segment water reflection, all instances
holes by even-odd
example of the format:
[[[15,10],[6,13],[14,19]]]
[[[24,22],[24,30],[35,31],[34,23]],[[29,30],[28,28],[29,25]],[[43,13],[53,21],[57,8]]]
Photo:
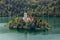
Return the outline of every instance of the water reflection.
[[[41,40],[39,39],[44,40],[59,40],[60,38],[60,17],[56,17],[55,19],[54,17],[52,18],[53,17],[49,18],[49,22],[48,22],[48,18],[45,18],[46,21],[52,26],[52,29],[47,31],[43,31],[39,30],[41,31],[33,30],[27,30],[23,29],[22,31],[22,29],[18,30],[14,29],[10,30],[4,26],[7,24],[5,23],[0,23],[0,39],[3,40],[18,40],[16,39],[21,40]],[[2,20],[0,20],[0,22],[2,22]],[[7,18],[4,19],[7,20]],[[4,22],[5,21],[3,21],[3,22]]]
[[[21,29],[17,30],[19,29],[9,29],[5,27],[3,27],[7,24],[5,23],[0,23],[0,33],[22,33],[27,34],[27,33],[36,35],[37,34],[47,35],[50,34],[60,34],[60,28],[55,27],[57,28],[55,28],[51,27],[53,28],[50,30],[31,30]],[[2,27],[2,25],[3,25],[3,26]],[[60,25],[59,24],[59,26],[60,26]]]

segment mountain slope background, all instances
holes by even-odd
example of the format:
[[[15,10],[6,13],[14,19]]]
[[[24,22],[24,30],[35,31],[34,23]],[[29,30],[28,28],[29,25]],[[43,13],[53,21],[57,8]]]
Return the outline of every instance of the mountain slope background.
[[[48,16],[52,16],[57,15],[55,16],[60,16],[60,0],[0,0],[0,17],[4,17],[15,16],[23,16],[23,13],[26,12],[30,15],[37,16],[43,16],[41,15]]]

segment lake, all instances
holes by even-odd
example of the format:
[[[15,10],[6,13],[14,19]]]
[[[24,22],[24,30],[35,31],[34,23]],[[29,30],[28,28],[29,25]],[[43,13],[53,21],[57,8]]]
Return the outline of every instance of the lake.
[[[9,30],[8,28],[5,27],[6,24],[7,24],[10,20],[13,19],[13,17],[11,18],[11,17],[0,17],[0,40],[60,40],[60,17],[45,17],[43,18],[43,17],[40,17],[40,19],[42,19],[49,23],[50,26],[51,25],[52,26],[52,29],[48,31],[39,31],[37,32],[37,31],[31,31],[32,32],[24,31],[22,30],[22,31],[17,31],[17,30]],[[23,31],[23,32],[22,31]]]

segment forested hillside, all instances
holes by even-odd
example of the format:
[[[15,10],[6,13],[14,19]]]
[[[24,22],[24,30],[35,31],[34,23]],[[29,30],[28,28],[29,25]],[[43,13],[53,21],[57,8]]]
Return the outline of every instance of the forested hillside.
[[[48,16],[52,16],[57,15],[55,16],[60,16],[60,0],[0,0],[0,17],[4,17],[13,16],[23,16],[23,13],[26,12],[29,14],[33,15],[34,16],[43,16],[41,15]]]

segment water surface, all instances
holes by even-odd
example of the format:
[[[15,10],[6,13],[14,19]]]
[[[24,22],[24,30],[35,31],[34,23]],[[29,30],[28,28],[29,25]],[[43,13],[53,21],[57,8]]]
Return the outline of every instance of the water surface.
[[[31,33],[27,31],[21,32],[23,31],[11,30],[7,30],[9,29],[5,27],[5,26],[10,19],[11,21],[11,18],[5,17],[1,18],[0,19],[0,40],[59,40],[60,38],[60,17],[51,17],[47,18],[49,17],[44,17],[44,20],[49,23],[52,27],[52,30],[46,31],[42,31],[40,32],[41,31],[38,32],[34,31],[36,32],[31,32]],[[43,19],[42,17],[41,19]]]

